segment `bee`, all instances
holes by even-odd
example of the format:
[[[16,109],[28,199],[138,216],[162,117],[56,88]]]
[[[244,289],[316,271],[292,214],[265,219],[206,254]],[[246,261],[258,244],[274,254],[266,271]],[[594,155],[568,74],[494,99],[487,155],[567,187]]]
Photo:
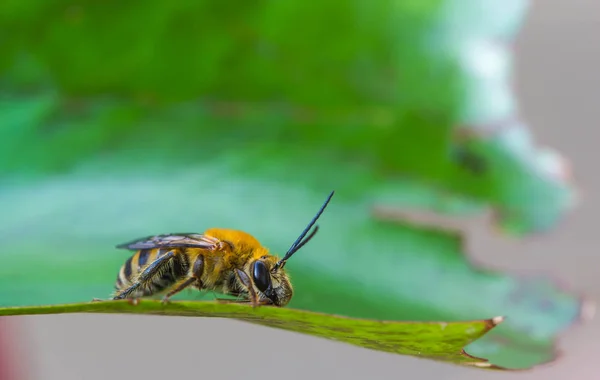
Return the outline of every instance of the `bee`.
[[[334,195],[333,190],[312,220],[282,258],[270,254],[268,249],[250,234],[238,230],[215,228],[209,229],[202,233],[173,233],[146,237],[118,245],[117,249],[125,249],[137,251],[122,265],[117,278],[112,300],[141,298],[164,293],[162,303],[168,303],[170,298],[185,289],[191,288],[203,291],[212,291],[237,297],[237,299],[223,302],[250,302],[254,308],[259,305],[271,305],[281,307],[289,303],[293,295],[293,289],[289,276],[284,269],[286,261],[314,237],[319,227],[315,224]]]

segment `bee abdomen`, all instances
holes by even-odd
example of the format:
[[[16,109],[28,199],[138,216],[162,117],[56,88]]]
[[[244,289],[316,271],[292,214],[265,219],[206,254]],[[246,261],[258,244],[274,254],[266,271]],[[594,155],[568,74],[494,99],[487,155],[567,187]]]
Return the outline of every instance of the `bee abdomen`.
[[[149,296],[161,292],[186,275],[189,265],[186,255],[176,255],[165,267],[154,276],[141,285],[138,289],[131,293],[130,297],[140,297]],[[166,249],[145,249],[138,251],[127,260],[121,268],[115,284],[115,290],[120,291],[126,289],[134,283],[142,271],[150,264],[170,251]]]
[[[117,277],[115,287],[118,291],[131,285],[133,279],[137,276],[140,271],[140,267],[139,260],[141,256],[147,261],[148,256],[152,255],[152,250],[146,250],[148,249],[138,251],[126,260],[126,261],[122,266]]]

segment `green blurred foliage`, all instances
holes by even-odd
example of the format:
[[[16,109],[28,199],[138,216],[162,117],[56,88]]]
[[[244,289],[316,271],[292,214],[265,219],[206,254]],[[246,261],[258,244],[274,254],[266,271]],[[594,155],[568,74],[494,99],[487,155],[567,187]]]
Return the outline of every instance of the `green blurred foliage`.
[[[428,86],[437,88],[451,77],[442,73],[443,66],[432,60],[423,59],[428,53],[421,42],[435,19],[440,0],[414,2],[382,1],[375,8],[367,1],[351,3],[341,0],[330,0],[318,3],[262,1],[225,2],[213,1],[176,1],[167,3],[157,0],[128,2],[64,1],[30,2],[28,6],[18,2],[6,2],[3,10],[5,26],[21,36],[27,51],[48,66],[61,89],[75,95],[103,93],[150,97],[162,100],[192,99],[199,96],[258,101],[273,100],[316,105],[351,107],[366,104],[399,104],[399,85],[415,89],[425,84],[417,78],[431,76]],[[401,91],[405,97],[416,98],[417,94]],[[440,95],[441,101],[454,100]],[[400,65],[409,70],[397,70]],[[21,49],[15,47],[10,54]]]
[[[454,214],[475,213],[491,206],[504,230],[521,234],[551,229],[573,202],[573,191],[558,155],[537,149],[525,126],[516,118],[508,81],[510,57],[504,43],[512,38],[526,9],[525,1],[453,0],[354,1],[288,2],[153,1],[109,2],[54,0],[42,2],[8,0],[0,4],[0,209],[0,255],[8,256],[0,268],[0,306],[82,301],[108,294],[124,255],[110,247],[133,237],[179,230],[202,230],[215,226],[248,230],[276,252],[284,251],[328,191],[336,188],[338,196],[323,219],[321,236],[290,266],[298,292],[293,307],[367,318],[433,320],[482,319],[504,314],[510,319],[474,347],[513,366],[526,366],[552,358],[554,336],[577,318],[580,302],[551,283],[474,270],[467,264],[460,235],[398,222],[395,226],[377,220],[368,213],[373,203]]]
[[[43,169],[60,169],[91,153],[108,153],[134,141],[163,138],[165,126],[150,127],[134,122],[155,110],[176,101],[191,102],[186,111],[196,116],[198,125],[186,129],[176,124],[180,137],[157,145],[186,160],[199,161],[192,143],[217,146],[234,138],[234,142],[259,141],[285,149],[310,149],[327,157],[362,162],[383,175],[393,173],[410,174],[453,191],[470,195],[497,207],[503,226],[518,233],[548,229],[573,202],[568,184],[556,176],[557,159],[540,161],[534,145],[522,143],[518,152],[511,151],[530,135],[517,123],[510,122],[486,142],[497,148],[478,160],[491,161],[486,172],[474,174],[456,158],[456,151],[464,150],[464,141],[455,138],[455,129],[466,125],[477,133],[500,120],[510,119],[513,109],[507,84],[508,55],[497,41],[511,37],[525,8],[523,0],[511,0],[498,9],[493,1],[383,1],[374,6],[366,0],[355,2],[332,0],[317,3],[260,1],[232,3],[214,1],[134,2],[56,1],[42,2],[4,2],[0,22],[3,37],[4,87],[24,91],[41,87],[60,91],[53,108],[47,109],[29,135],[8,128],[6,142],[22,137],[30,148],[51,159],[43,159]],[[79,147],[58,155],[51,149],[70,143]],[[48,132],[36,129],[50,123],[54,145],[46,143]],[[218,112],[217,120],[200,120],[203,112]],[[56,115],[66,113],[74,122],[55,121]],[[132,101],[103,108],[110,99]],[[30,166],[24,162],[4,166],[3,173],[18,165]],[[91,105],[81,98],[95,96]],[[525,201],[515,203],[515,192]]]

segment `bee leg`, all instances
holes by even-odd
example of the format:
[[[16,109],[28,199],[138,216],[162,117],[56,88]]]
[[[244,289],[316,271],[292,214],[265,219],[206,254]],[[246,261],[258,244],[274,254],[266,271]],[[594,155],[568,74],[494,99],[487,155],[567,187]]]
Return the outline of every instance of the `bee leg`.
[[[259,302],[258,301],[258,297],[250,279],[245,272],[241,271],[243,270],[236,269],[236,274],[241,283],[247,288],[248,292],[249,299],[253,307],[254,307],[258,306]]]
[[[225,304],[232,303],[240,304],[241,303],[247,303],[251,301],[247,300],[243,300],[229,299],[219,298],[215,298],[215,302],[216,301],[219,303]]]
[[[175,256],[175,251],[170,251],[153,262],[142,272],[134,283],[130,286],[117,294],[113,298],[113,300],[119,300],[127,298],[132,293],[140,287],[150,281],[153,277],[159,273],[161,268],[167,264]]]
[[[249,303],[253,302],[251,300],[241,299],[234,299],[214,298],[217,302],[225,304],[230,303],[236,303],[240,304]],[[253,304],[254,307],[259,306],[267,305],[271,305],[273,301],[268,300],[262,300],[258,301],[255,305]]]
[[[201,280],[201,277],[204,271],[204,258],[201,254],[195,261],[192,270],[192,276],[186,279],[172,287],[170,291],[163,297],[162,302],[164,304],[168,303],[170,298],[177,293],[178,293],[196,282],[198,289],[203,289],[203,284]]]
[[[198,281],[195,277],[188,277],[188,278],[178,284],[176,284],[163,298],[161,303],[166,304],[170,302],[170,298],[174,295],[178,293],[186,288],[191,285]]]

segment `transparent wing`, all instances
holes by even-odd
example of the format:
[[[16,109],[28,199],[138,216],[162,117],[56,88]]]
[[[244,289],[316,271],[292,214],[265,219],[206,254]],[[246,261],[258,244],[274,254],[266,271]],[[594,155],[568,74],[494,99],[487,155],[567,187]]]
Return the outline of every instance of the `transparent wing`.
[[[164,248],[191,247],[197,248],[213,249],[221,242],[217,239],[206,235],[194,233],[172,233],[168,234],[156,235],[142,238],[139,238],[129,242],[117,245],[116,248],[121,249],[137,250],[141,249]]]

